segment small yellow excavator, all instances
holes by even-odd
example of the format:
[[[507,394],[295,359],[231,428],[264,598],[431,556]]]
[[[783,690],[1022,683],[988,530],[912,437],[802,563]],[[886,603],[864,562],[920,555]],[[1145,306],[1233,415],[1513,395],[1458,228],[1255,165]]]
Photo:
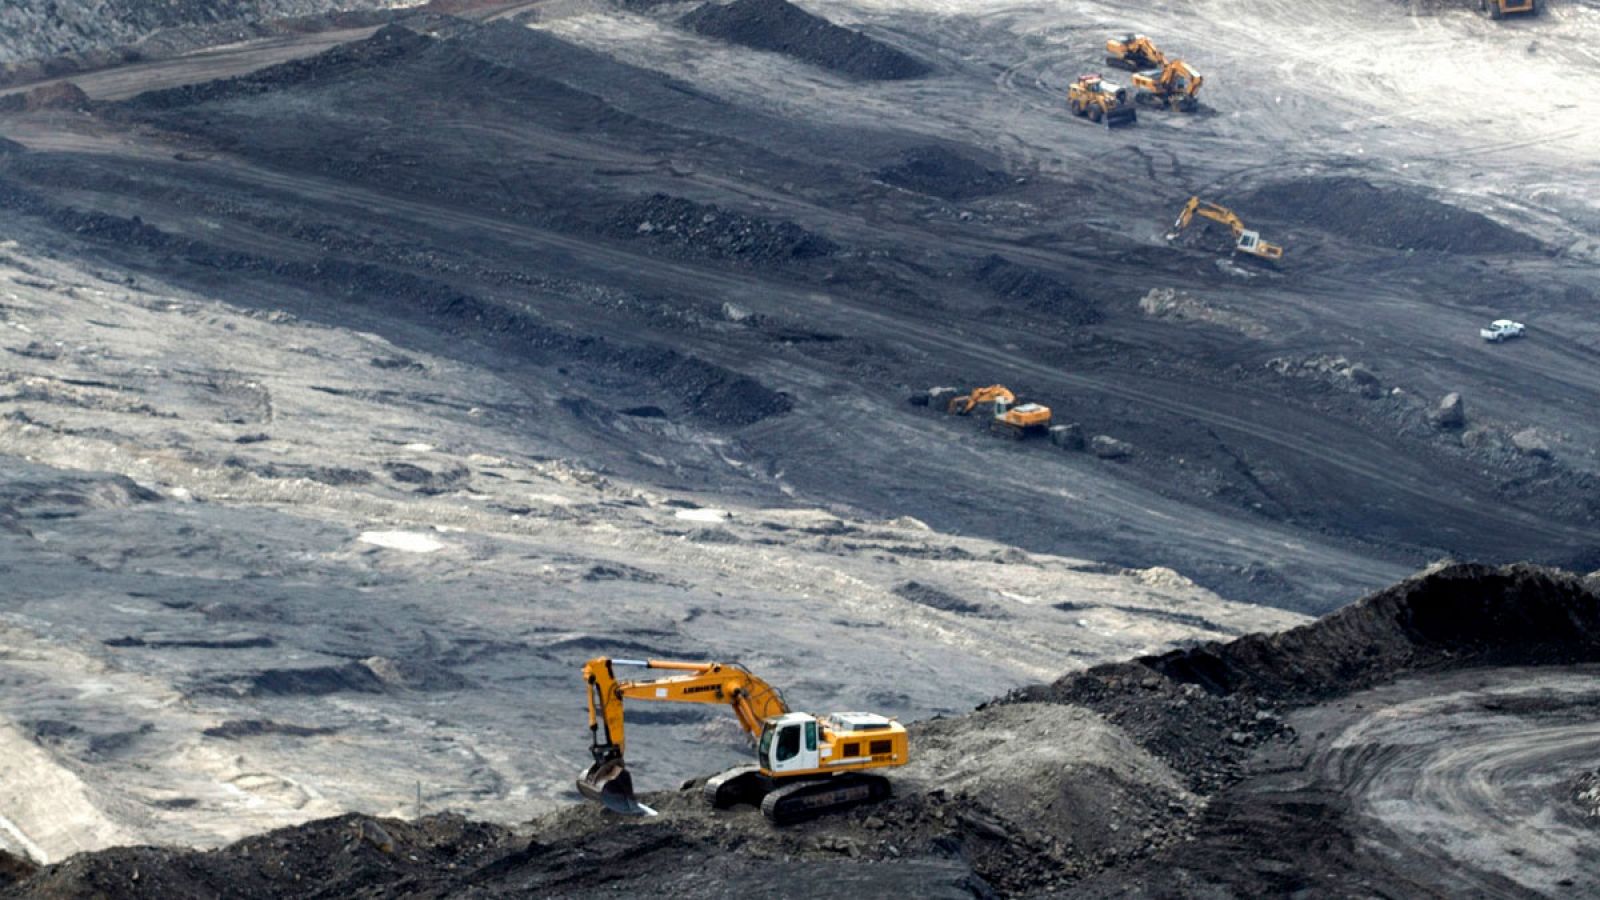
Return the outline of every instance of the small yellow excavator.
[[[1493,19],[1498,20],[1510,15],[1537,15],[1538,11],[1537,0],[1479,0],[1479,11],[1486,13]]]
[[[1129,34],[1119,39],[1113,38],[1106,41],[1106,64],[1133,71],[1140,71],[1158,68],[1166,63],[1166,58],[1149,37],[1138,34]]]
[[[1051,408],[1032,402],[1017,404],[1015,394],[1003,385],[993,385],[973,390],[969,393],[951,398],[947,406],[947,412],[958,415],[969,415],[978,404],[989,403],[994,407],[990,422],[991,429],[1006,436],[1019,439],[1031,432],[1040,432],[1048,429],[1052,416]]]
[[[889,797],[889,780],[868,770],[900,766],[908,762],[908,736],[904,726],[881,715],[855,712],[818,716],[790,710],[779,690],[736,663],[597,658],[589,660],[581,670],[587,686],[592,765],[577,779],[580,794],[619,814],[639,816],[655,813],[637,800],[625,762],[624,701],[631,700],[727,704],[755,746],[756,763],[738,766],[709,778],[703,795],[717,809],[742,804],[758,805],[767,820],[779,826]],[[614,670],[618,666],[671,671],[674,675],[644,680],[617,680]]]
[[[1163,106],[1173,110],[1188,112],[1196,111],[1199,105],[1197,94],[1203,82],[1203,77],[1183,60],[1169,60],[1156,69],[1136,73],[1130,77],[1137,101]]]
[[[1241,219],[1231,210],[1214,203],[1203,201],[1196,196],[1189,199],[1166,237],[1168,241],[1176,240],[1197,216],[1223,224],[1229,228],[1234,240],[1234,254],[1243,253],[1249,258],[1267,262],[1275,262],[1283,256],[1284,251],[1282,247],[1260,239],[1258,232],[1247,229]]]
[[[1068,105],[1074,115],[1087,118],[1096,123],[1104,122],[1109,129],[1134,124],[1137,120],[1137,110],[1128,101],[1126,89],[1104,80],[1097,74],[1081,75],[1068,88]]]

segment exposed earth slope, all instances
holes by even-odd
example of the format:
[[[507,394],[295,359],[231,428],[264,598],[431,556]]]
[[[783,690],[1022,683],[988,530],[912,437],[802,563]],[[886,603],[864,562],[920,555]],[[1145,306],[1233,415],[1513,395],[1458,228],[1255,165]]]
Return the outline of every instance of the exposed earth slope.
[[[211,853],[137,848],[79,856],[12,886],[11,896],[53,896],[94,890],[105,896],[325,895],[357,893],[588,896],[603,892],[716,898],[783,891],[797,879],[919,896],[1278,895],[1308,890],[1317,895],[1587,894],[1597,890],[1595,820],[1576,789],[1600,761],[1600,594],[1570,575],[1522,567],[1453,566],[1422,575],[1302,628],[1095,668],[973,712],[914,725],[915,761],[898,773],[896,797],[874,808],[778,830],[749,808],[711,812],[694,786],[650,798],[664,813],[654,820],[623,819],[581,806],[509,830],[446,816],[407,822],[344,817],[264,835]],[[1350,639],[1356,632],[1375,638],[1376,654],[1362,653]],[[1233,673],[1229,685],[1200,672],[1220,668]]]
[[[1538,17],[1496,23],[1465,8],[1377,0],[1186,4],[849,1],[439,3],[336,14],[331,4],[72,4],[11,4],[0,111],[0,853],[0,874],[50,863],[25,892],[247,890],[704,894],[826,877],[944,892],[1593,893],[1593,588],[1544,568],[1446,568],[1303,626],[1440,558],[1600,568],[1600,162],[1597,158],[1600,7],[1552,0]],[[661,820],[625,827],[569,802],[585,739],[576,668],[593,654],[739,659],[810,708],[872,708],[916,722],[920,752],[891,807],[781,834],[666,792]],[[1198,113],[1143,110],[1137,127],[1109,132],[1067,113],[1065,84],[1102,66],[1106,35],[1146,31],[1206,72]],[[664,790],[740,758],[743,737],[716,710],[641,710],[636,776]],[[1009,441],[928,404],[930,388],[997,384],[1054,408],[1060,440]],[[1241,264],[1214,231],[1163,236],[1191,194],[1228,205],[1288,253],[1276,270]],[[1526,338],[1487,345],[1476,329],[1501,316],[1528,323]]]

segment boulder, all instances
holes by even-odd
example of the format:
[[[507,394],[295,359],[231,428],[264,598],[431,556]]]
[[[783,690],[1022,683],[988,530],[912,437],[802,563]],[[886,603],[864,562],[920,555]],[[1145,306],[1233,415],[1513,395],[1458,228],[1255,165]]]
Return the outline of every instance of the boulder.
[[[1519,453],[1529,456],[1544,458],[1549,458],[1551,454],[1550,446],[1536,430],[1529,428],[1514,433],[1511,437],[1512,444]]]
[[[1078,451],[1085,449],[1086,443],[1085,433],[1081,425],[1077,423],[1060,424],[1049,427],[1049,436],[1052,444],[1065,450]]]
[[[1098,458],[1115,460],[1126,458],[1132,454],[1133,449],[1131,445],[1125,442],[1106,435],[1096,435],[1090,443],[1090,449]]]
[[[1430,415],[1430,421],[1433,426],[1440,429],[1459,429],[1465,426],[1465,416],[1463,400],[1458,392],[1451,392],[1444,397],[1436,408]]]
[[[946,412],[950,399],[958,395],[957,389],[950,387],[933,387],[928,390],[926,402],[930,409],[936,412]]]
[[[1371,399],[1376,399],[1383,394],[1380,380],[1372,371],[1360,363],[1350,364],[1344,375],[1355,385],[1362,396]]]

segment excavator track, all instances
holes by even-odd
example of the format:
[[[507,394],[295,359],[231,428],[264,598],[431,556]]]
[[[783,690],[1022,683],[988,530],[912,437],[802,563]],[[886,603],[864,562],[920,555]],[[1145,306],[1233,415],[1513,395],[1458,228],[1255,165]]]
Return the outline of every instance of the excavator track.
[[[704,797],[713,808],[724,809],[743,804],[758,805],[770,785],[770,779],[760,774],[760,766],[753,764],[747,764],[731,768],[709,778],[703,787]]]
[[[878,802],[890,796],[890,783],[885,777],[856,773],[849,773],[818,780],[810,780],[782,786],[768,793],[762,801],[761,807],[764,817],[775,826],[785,826],[867,803]]]

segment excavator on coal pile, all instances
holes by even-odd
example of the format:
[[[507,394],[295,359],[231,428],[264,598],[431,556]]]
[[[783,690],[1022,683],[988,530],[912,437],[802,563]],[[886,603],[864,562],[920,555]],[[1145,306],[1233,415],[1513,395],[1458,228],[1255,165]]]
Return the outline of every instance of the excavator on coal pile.
[[[946,411],[958,415],[968,415],[978,406],[986,403],[992,404],[991,429],[1006,436],[1019,439],[1030,433],[1047,431],[1053,417],[1050,408],[1037,403],[1030,402],[1018,404],[1015,394],[1003,385],[992,385],[975,389],[969,393],[952,397],[947,404]]]
[[[1199,106],[1197,94],[1203,82],[1203,76],[1183,60],[1169,60],[1158,69],[1132,74],[1131,80],[1137,102],[1153,104],[1184,112],[1194,112]]]
[[[851,712],[817,716],[791,710],[778,690],[737,663],[597,658],[589,660],[582,669],[587,686],[592,765],[578,778],[577,787],[582,795],[621,815],[654,815],[654,811],[637,800],[625,762],[624,702],[630,700],[727,704],[755,746],[756,763],[738,766],[709,778],[704,787],[705,798],[717,809],[743,804],[758,805],[767,820],[778,826],[889,797],[889,780],[870,771],[903,765],[908,761],[908,735],[903,725],[878,714]],[[638,680],[617,680],[615,668],[621,666],[670,671],[677,674]]]
[[[1106,64],[1133,71],[1141,71],[1158,68],[1165,64],[1167,60],[1163,52],[1145,35],[1129,34],[1119,39],[1113,38],[1106,41]]]
[[[1166,239],[1170,241],[1177,239],[1192,222],[1196,216],[1223,224],[1230,229],[1234,242],[1234,254],[1244,254],[1248,258],[1270,263],[1282,258],[1284,251],[1282,247],[1260,239],[1258,232],[1246,228],[1242,220],[1230,209],[1201,199],[1196,196],[1189,199],[1180,213]]]

